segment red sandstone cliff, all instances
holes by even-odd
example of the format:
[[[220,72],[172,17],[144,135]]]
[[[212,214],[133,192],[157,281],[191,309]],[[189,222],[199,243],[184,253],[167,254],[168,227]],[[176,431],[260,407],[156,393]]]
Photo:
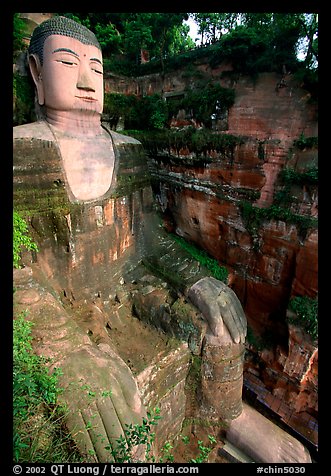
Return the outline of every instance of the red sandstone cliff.
[[[151,170],[158,183],[156,190],[169,229],[202,247],[229,270],[229,285],[235,290],[243,305],[250,325],[256,335],[272,335],[274,350],[270,355],[260,354],[263,370],[258,374],[274,393],[286,399],[291,412],[317,411],[317,347],[311,344],[309,336],[302,333],[298,344],[296,335],[286,319],[286,311],[290,298],[294,296],[318,297],[317,264],[318,231],[315,224],[309,225],[309,220],[318,216],[317,185],[291,184],[286,188],[279,173],[287,167],[298,174],[317,166],[317,147],[296,147],[295,142],[301,137],[317,137],[317,107],[309,101],[310,96],[290,74],[285,77],[285,87],[279,88],[279,75],[271,73],[260,74],[257,80],[246,77],[229,80],[220,79],[220,71],[208,71],[217,83],[235,88],[235,102],[228,112],[227,129],[221,133],[244,136],[244,143],[236,146],[233,156],[211,150],[208,154],[212,160],[204,166],[193,165],[180,159],[196,156],[188,147],[179,151],[178,160],[151,160]],[[178,73],[167,76],[163,81],[153,76],[138,79],[138,91],[150,94],[155,92],[184,90],[187,82]],[[258,209],[274,209],[275,214],[266,215],[255,224],[253,215],[246,219],[241,206],[244,201]],[[275,198],[286,191],[291,200],[279,205]],[[286,219],[276,213],[278,205],[297,220]],[[179,126],[175,120],[172,125]]]

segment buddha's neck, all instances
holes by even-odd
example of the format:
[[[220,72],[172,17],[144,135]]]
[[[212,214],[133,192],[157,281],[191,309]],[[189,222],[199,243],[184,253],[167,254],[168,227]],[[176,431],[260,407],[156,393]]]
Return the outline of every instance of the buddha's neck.
[[[59,131],[61,131],[70,134],[86,136],[94,136],[97,134],[102,134],[103,130],[101,124],[101,115],[96,112],[78,110],[76,111],[58,111],[53,109],[47,108],[45,118],[47,122]]]

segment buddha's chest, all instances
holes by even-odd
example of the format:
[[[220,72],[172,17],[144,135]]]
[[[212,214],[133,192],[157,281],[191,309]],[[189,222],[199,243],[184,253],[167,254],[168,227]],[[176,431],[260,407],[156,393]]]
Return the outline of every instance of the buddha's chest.
[[[96,140],[92,138],[69,138],[61,137],[58,142],[59,149],[61,154],[64,171],[68,186],[76,199],[83,200],[89,200],[96,199],[103,196],[109,189],[111,185],[114,171],[114,164],[115,160],[114,151],[111,142],[108,137],[101,136]]]

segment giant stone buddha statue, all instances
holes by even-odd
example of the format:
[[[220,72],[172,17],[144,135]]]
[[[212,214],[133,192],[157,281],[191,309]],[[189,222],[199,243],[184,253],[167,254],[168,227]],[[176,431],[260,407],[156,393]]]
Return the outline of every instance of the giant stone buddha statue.
[[[114,290],[144,260],[158,269],[157,262],[165,258],[170,249],[176,253],[173,242],[170,248],[156,217],[144,150],[138,140],[116,133],[100,121],[103,108],[103,64],[101,48],[94,34],[85,27],[65,17],[57,16],[43,22],[34,30],[28,51],[28,64],[35,86],[40,114],[37,122],[14,127],[14,208],[26,217],[33,238],[40,249],[36,257],[23,257],[24,267],[14,273],[15,295],[15,311],[28,310],[27,318],[33,321],[34,349],[39,354],[51,358],[52,367],[60,367],[62,371],[61,384],[64,389],[61,397],[68,407],[66,422],[81,452],[98,462],[110,461],[108,446],[114,447],[126,424],[140,424],[146,412],[136,381],[129,367],[118,354],[110,339],[95,342],[75,320],[69,303],[80,302],[86,306],[94,305],[97,297],[107,303]],[[238,298],[226,285],[212,278],[191,262],[183,272],[183,263],[173,259],[172,274],[182,282],[179,290],[201,313],[208,326],[206,338],[209,349],[235,347],[232,357],[239,356],[233,375],[228,371],[223,383],[227,389],[231,386],[232,403],[224,405],[205,399],[205,409],[213,418],[220,412],[223,419],[237,419],[242,412],[241,394],[243,353],[246,330],[246,319]],[[98,389],[97,397],[90,402],[83,388]],[[136,460],[143,458],[143,448],[137,447],[135,453]],[[209,381],[216,391],[223,391],[216,381]],[[94,424],[88,430],[88,424],[92,419]]]

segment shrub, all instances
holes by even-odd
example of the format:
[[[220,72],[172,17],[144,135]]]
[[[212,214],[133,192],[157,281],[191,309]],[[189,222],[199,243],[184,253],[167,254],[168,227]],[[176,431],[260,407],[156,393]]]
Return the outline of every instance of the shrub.
[[[291,223],[297,226],[300,234],[304,237],[309,229],[317,227],[318,221],[315,217],[305,216],[299,215],[291,212],[289,208],[274,204],[266,208],[260,208],[251,204],[250,202],[244,201],[240,201],[238,205],[241,212],[242,219],[247,230],[253,237],[257,235],[259,229],[264,221],[275,220],[283,221],[286,223]]]
[[[233,156],[236,146],[243,143],[245,139],[241,136],[236,136],[228,134],[216,134],[206,129],[197,130],[193,127],[189,127],[181,130],[172,130],[146,131],[132,130],[122,131],[122,133],[132,136],[141,141],[145,149],[150,156],[154,158],[159,154],[166,150],[170,156],[172,147],[179,154],[180,149],[187,147],[190,151],[195,152],[198,156],[202,154],[206,158],[210,150],[215,150],[224,157],[228,158]],[[186,161],[180,157],[179,161]]]
[[[151,431],[153,426],[157,425],[158,421],[160,418],[160,410],[157,406],[154,411],[147,412],[147,418],[144,417],[142,424],[131,425],[125,424],[124,434],[116,440],[117,445],[113,448],[110,446],[106,446],[105,449],[110,451],[115,463],[139,462],[134,460],[133,453],[134,448],[139,445],[145,445],[145,457],[147,462],[154,458],[151,455],[152,447],[153,441],[154,443],[155,433]]]
[[[39,251],[37,246],[28,235],[28,228],[27,224],[24,220],[18,213],[14,211],[13,214],[13,264],[14,268],[20,268],[21,252],[23,248],[30,251]]]
[[[301,150],[303,150],[307,148],[314,148],[318,146],[318,137],[314,136],[310,137],[305,137],[303,133],[302,133],[299,138],[293,142],[293,146],[298,148]]]
[[[230,62],[233,66],[235,71],[239,71],[241,73],[255,75],[259,72],[264,71],[269,71],[271,68],[270,57],[268,57],[268,43],[264,37],[253,28],[238,27],[223,38],[211,56],[210,61],[210,66],[215,67],[225,61]]]
[[[33,324],[25,319],[26,313],[22,313],[13,321],[13,425],[14,429],[13,440],[14,459],[16,462],[24,460],[29,461],[30,451],[35,435],[29,435],[27,422],[31,422],[33,417],[39,412],[41,407],[50,408],[56,404],[57,396],[60,392],[58,385],[58,380],[59,370],[49,374],[46,364],[47,360],[34,354],[31,343],[32,341],[31,329]]]
[[[282,182],[286,184],[307,185],[318,185],[318,167],[309,167],[306,171],[302,172],[298,172],[293,169],[287,168],[284,169],[280,172],[279,177]]]
[[[131,129],[154,130],[160,129],[164,127],[168,118],[167,106],[160,95],[156,94],[149,96],[145,96],[141,98],[133,95],[127,95],[116,93],[106,93],[104,103],[104,113],[110,116],[109,121],[112,127],[116,126],[120,116],[124,119],[125,127]]]
[[[14,126],[20,125],[35,121],[36,117],[34,103],[35,92],[34,91],[34,86],[32,80],[29,76],[22,76],[14,72],[13,79],[13,97],[14,101],[13,122]]]
[[[298,316],[295,318],[289,318],[289,322],[300,326],[314,339],[318,339],[318,300],[311,298],[307,296],[298,296],[291,299],[289,303],[289,309],[294,312]]]
[[[194,117],[203,124],[210,129],[212,120],[211,117],[213,114],[220,115],[224,114],[234,103],[235,97],[234,89],[226,88],[223,87],[218,84],[208,83],[202,87],[187,91],[184,98],[177,104],[178,110],[175,112],[177,113],[179,109],[184,109],[187,111],[192,110]]]

